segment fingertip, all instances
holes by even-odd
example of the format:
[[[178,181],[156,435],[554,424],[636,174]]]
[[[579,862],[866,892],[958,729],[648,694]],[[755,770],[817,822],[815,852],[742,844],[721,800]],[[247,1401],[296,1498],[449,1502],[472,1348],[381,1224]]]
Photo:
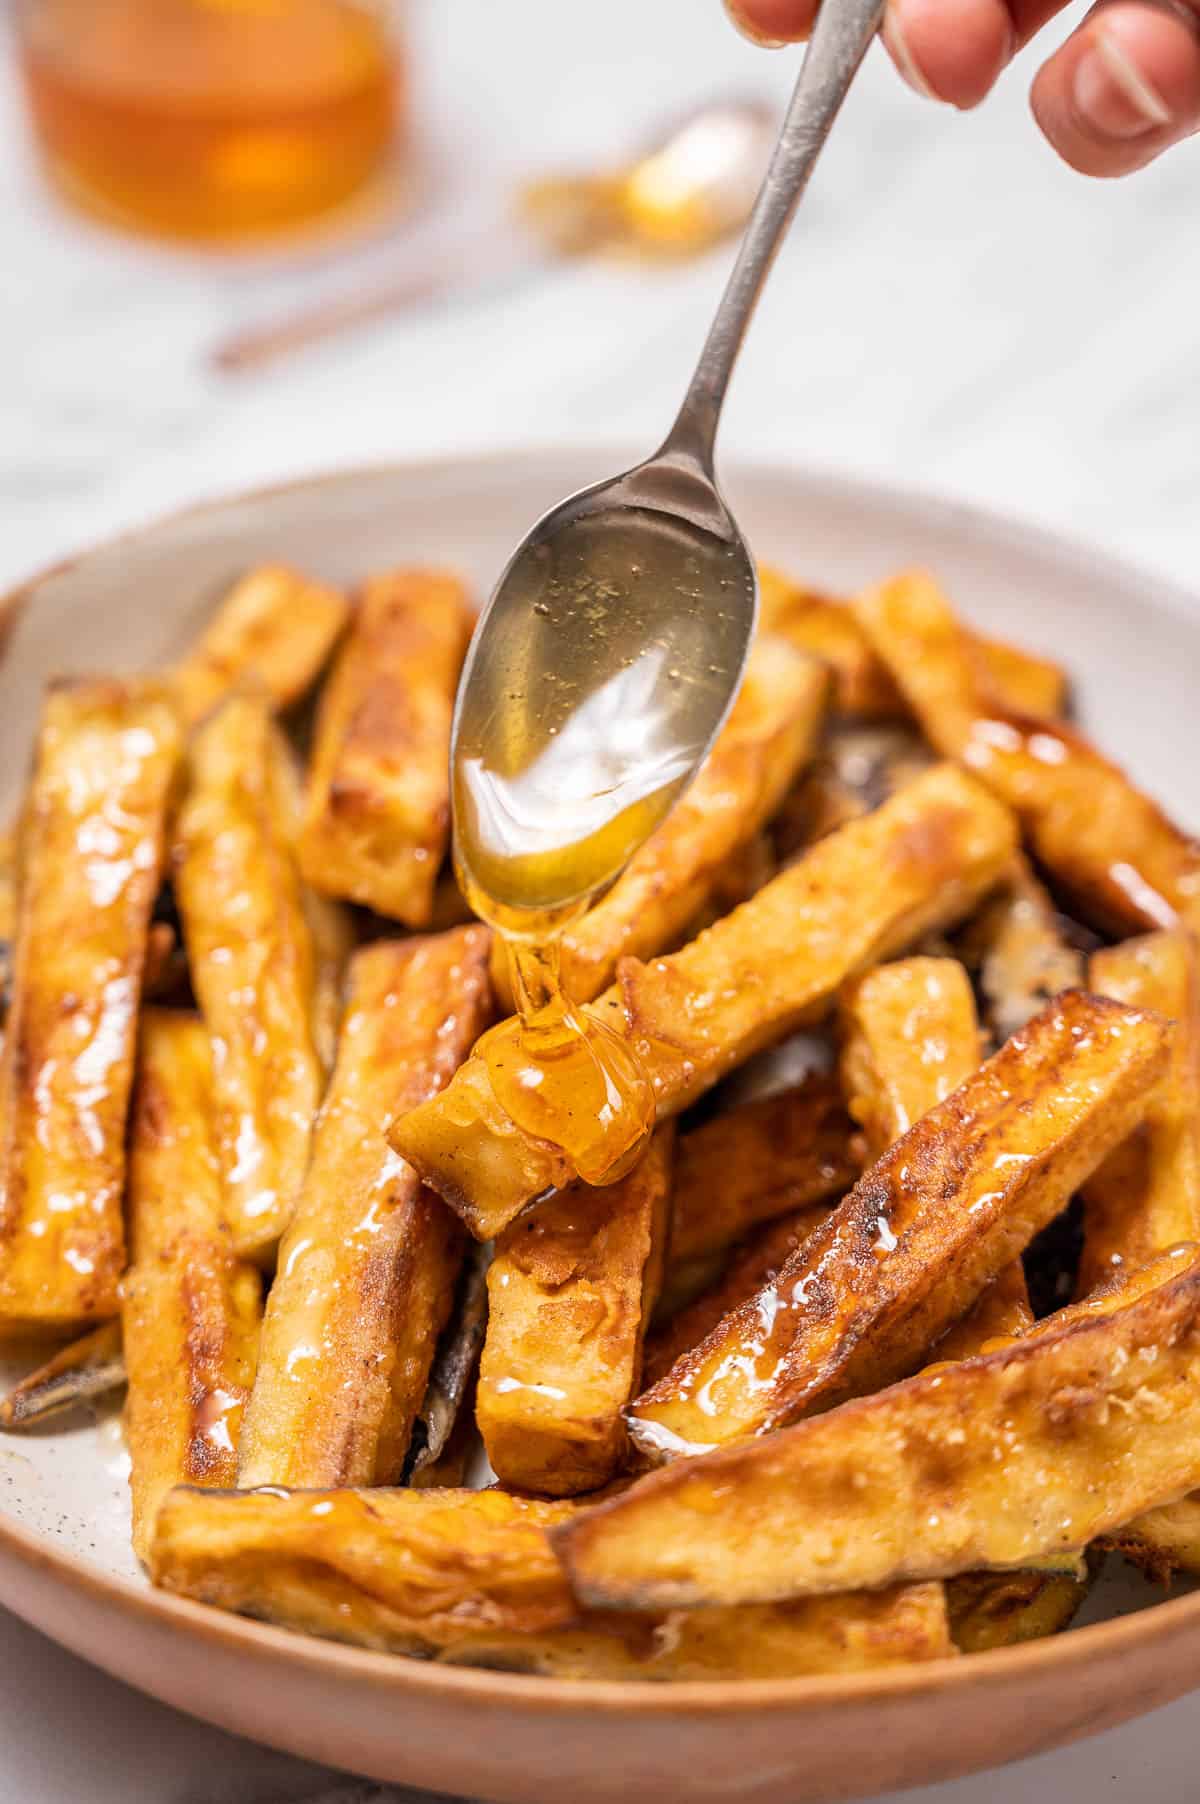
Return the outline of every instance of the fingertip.
[[[889,0],[884,27],[884,40],[901,75],[916,91],[964,110],[975,106],[985,98],[1017,48],[1011,13],[1003,0],[920,0]]]
[[[809,35],[818,0],[724,0],[726,11],[740,33],[758,45],[772,48],[803,40]]]
[[[1128,0],[1108,0],[1039,71],[1030,96],[1035,119],[1049,142],[1071,167],[1089,176],[1110,177],[1131,173],[1152,161],[1162,150],[1200,128],[1200,32],[1175,10]]]

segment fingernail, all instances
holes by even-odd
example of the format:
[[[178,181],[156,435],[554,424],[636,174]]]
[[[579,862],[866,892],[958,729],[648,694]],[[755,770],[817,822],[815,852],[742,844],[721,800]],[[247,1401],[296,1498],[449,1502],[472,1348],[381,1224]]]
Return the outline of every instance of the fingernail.
[[[885,17],[884,36],[886,44],[904,80],[919,94],[928,99],[940,102],[941,97],[933,90],[922,73],[912,53],[902,27],[898,7],[889,7]]]
[[[768,37],[762,33],[744,16],[735,0],[723,0],[727,15],[737,31],[745,38],[760,48],[777,49],[785,47],[785,40]]]
[[[1132,61],[1113,33],[1099,26],[1092,33],[1090,44],[1076,67],[1072,88],[1074,108],[1082,125],[1092,135],[1103,138],[1131,139],[1169,125],[1172,113],[1161,96]]]

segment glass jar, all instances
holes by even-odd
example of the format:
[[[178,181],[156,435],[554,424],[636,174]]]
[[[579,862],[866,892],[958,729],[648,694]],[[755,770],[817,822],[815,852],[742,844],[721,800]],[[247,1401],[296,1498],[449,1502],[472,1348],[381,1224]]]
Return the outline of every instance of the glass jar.
[[[52,180],[77,206],[127,227],[188,240],[237,241],[288,231],[341,209],[394,167],[405,129],[404,66],[395,9],[384,0],[17,0],[20,56],[32,121]]]

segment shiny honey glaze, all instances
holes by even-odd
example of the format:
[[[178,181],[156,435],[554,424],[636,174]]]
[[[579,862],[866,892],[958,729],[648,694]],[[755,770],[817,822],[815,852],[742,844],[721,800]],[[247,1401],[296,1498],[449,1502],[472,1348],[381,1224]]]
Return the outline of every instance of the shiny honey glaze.
[[[633,1165],[655,1123],[653,1087],[626,1038],[605,1023],[598,1007],[576,1008],[560,986],[560,936],[660,824],[693,772],[715,726],[714,697],[728,693],[737,622],[727,597],[734,580],[728,547],[666,518],[628,509],[629,516],[585,518],[524,554],[507,576],[529,605],[515,610],[503,641],[469,674],[478,705],[459,713],[453,775],[456,859],[463,888],[476,912],[500,930],[507,948],[518,1015],[487,1034],[477,1046],[498,1101],[523,1131],[562,1147],[581,1177],[593,1184],[613,1182]],[[729,621],[728,647],[710,642],[712,618]]]
[[[30,108],[53,177],[77,204],[127,226],[194,240],[233,239],[295,226],[340,206],[378,170],[395,136],[399,86],[393,46],[380,10],[366,0],[19,0],[22,59]]]

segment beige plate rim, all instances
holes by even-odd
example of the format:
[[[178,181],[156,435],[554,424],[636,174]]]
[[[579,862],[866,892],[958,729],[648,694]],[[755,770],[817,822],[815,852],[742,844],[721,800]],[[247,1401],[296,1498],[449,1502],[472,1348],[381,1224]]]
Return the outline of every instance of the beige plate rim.
[[[1129,1652],[1200,1618],[1200,1590],[1043,1641],[877,1672],[776,1680],[678,1682],[567,1680],[456,1667],[343,1645],[266,1625],[129,1581],[57,1546],[0,1510],[0,1548],[24,1565],[50,1572],[128,1618],[172,1625],[215,1646],[272,1657],[286,1666],[358,1679],[371,1690],[401,1689],[449,1700],[474,1698],[544,1710],[590,1708],[603,1714],[771,1713],[857,1701],[910,1698],[977,1685],[986,1672],[998,1680],[1045,1670],[1082,1672],[1096,1655]],[[787,476],[809,489],[860,498],[864,507],[918,508],[927,516],[968,524],[990,539],[1008,538],[1016,530],[1027,543],[1135,588],[1144,583],[1153,589],[1155,609],[1193,617],[1200,612],[1200,596],[1118,554],[1109,555],[1021,515],[952,500],[915,485],[847,475],[781,458],[734,458],[729,465],[747,482]],[[0,596],[0,644],[7,626],[42,585],[90,558],[164,526],[323,484],[442,471],[517,459],[592,456],[599,469],[620,467],[627,448],[533,441],[510,447],[489,447],[429,458],[385,460],[244,488],[160,513],[48,564]],[[15,1610],[39,1628],[37,1613]]]

